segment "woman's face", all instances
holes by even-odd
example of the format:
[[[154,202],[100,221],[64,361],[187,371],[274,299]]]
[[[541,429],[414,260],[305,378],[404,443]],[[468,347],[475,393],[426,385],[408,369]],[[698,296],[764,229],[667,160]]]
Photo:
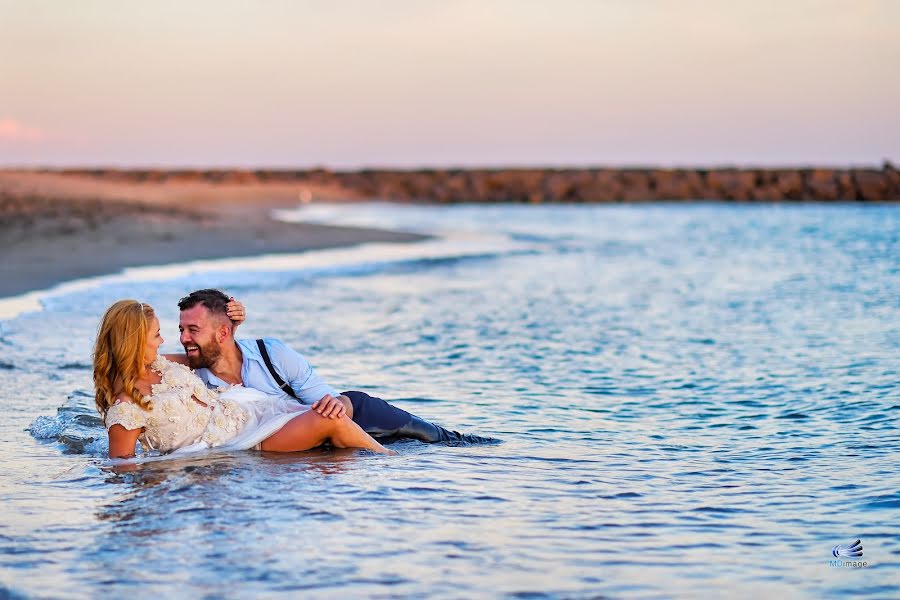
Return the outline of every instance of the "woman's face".
[[[145,347],[144,364],[151,364],[157,357],[159,347],[164,343],[164,339],[160,336],[160,327],[158,319],[154,316],[150,323],[147,335],[147,342]]]

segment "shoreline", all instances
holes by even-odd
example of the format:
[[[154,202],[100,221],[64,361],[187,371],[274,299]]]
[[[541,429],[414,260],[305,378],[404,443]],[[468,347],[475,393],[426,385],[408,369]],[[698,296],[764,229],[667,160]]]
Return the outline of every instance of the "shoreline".
[[[52,196],[36,188],[20,187],[11,192],[9,186],[0,185],[0,298],[10,299],[34,292],[43,292],[65,283],[88,278],[117,274],[128,268],[213,259],[240,258],[271,254],[297,253],[313,250],[355,246],[372,242],[406,242],[428,239],[421,235],[372,229],[292,223],[275,220],[271,215],[272,209],[298,206],[299,201],[281,196],[270,197],[264,193],[238,201],[227,196],[199,201],[188,194],[167,190],[165,201],[124,193],[108,196],[73,186],[68,193],[56,191]]]
[[[406,242],[427,239],[424,235],[373,229],[284,222],[271,217],[273,209],[296,207],[308,202],[363,202],[373,200],[443,204],[463,202],[500,203],[583,203],[724,201],[729,202],[844,202],[888,203],[900,200],[900,174],[889,162],[880,169],[496,169],[334,172],[322,169],[300,171],[256,170],[72,170],[0,169],[0,299],[46,290],[69,281],[118,273],[127,268],[212,259],[237,258],[352,246],[373,242]]]

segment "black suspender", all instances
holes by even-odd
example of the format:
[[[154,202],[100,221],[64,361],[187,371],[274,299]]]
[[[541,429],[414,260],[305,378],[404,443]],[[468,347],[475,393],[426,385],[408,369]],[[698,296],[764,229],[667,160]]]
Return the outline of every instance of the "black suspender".
[[[263,340],[258,338],[256,341],[266,366],[269,372],[280,389],[294,398],[300,400],[290,385],[282,379],[275,369],[272,363]]]

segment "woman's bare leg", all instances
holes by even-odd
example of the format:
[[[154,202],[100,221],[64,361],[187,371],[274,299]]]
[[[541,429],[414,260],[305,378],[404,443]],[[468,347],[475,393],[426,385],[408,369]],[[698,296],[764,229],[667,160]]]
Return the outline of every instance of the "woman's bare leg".
[[[325,419],[333,422],[335,426],[330,438],[333,445],[340,448],[357,447],[369,449],[379,453],[391,455],[396,455],[397,452],[387,449],[374,439],[349,417],[345,416],[338,419]]]
[[[362,430],[358,425],[345,416],[340,419],[324,418],[314,411],[307,411],[291,420],[280,430],[262,442],[260,446],[262,451],[287,452],[307,450],[318,446],[330,439],[335,446],[343,448],[350,447],[363,448],[384,454],[396,454],[385,448]]]

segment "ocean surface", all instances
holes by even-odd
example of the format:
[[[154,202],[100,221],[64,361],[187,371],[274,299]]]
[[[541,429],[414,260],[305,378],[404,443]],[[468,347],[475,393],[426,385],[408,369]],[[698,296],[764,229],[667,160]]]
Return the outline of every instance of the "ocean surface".
[[[692,598],[696,597],[899,598],[900,586],[900,206],[748,206],[720,205],[424,207],[375,204],[307,207],[281,213],[282,218],[422,231],[437,235],[425,242],[134,270],[3,303],[0,334],[0,598],[175,597],[220,598]],[[114,300],[130,296],[152,304],[160,315],[166,351],[178,351],[176,301],[190,290],[218,286],[243,300],[250,314],[240,337],[278,336],[307,356],[321,375],[339,389],[362,389],[451,428],[501,438],[502,444],[452,447],[405,441],[391,445],[401,455],[392,459],[358,451],[317,450],[289,455],[219,454],[150,463],[122,472],[105,460],[105,434],[93,408],[90,353],[99,317]],[[859,558],[835,557],[832,550],[860,539],[865,550]]]

